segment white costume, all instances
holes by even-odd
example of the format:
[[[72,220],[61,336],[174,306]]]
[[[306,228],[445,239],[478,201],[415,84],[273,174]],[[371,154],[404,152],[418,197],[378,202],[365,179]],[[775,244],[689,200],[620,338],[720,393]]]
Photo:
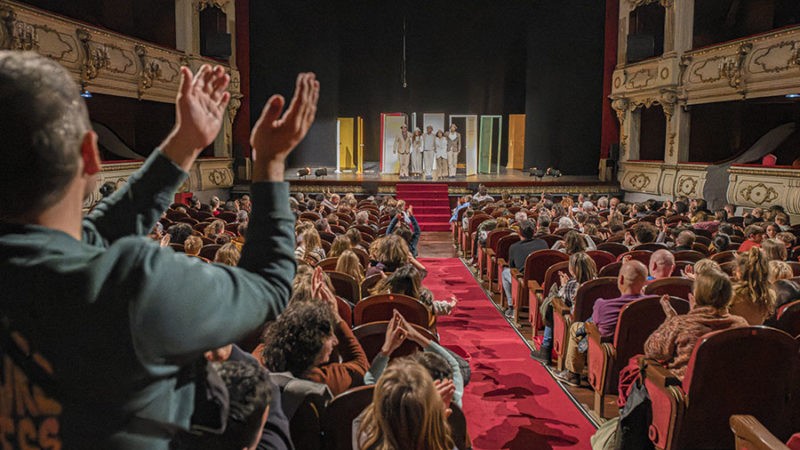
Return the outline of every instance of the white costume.
[[[416,136],[415,134],[412,138],[411,167],[411,174],[416,176],[422,174],[423,154],[423,135]]]
[[[411,135],[407,132],[401,132],[396,138],[394,143],[393,152],[398,154],[400,163],[399,173],[400,177],[407,177],[408,175],[411,144]]]
[[[439,137],[435,139],[435,147],[434,180],[448,176],[447,143],[447,139],[444,137]]]
[[[448,176],[452,177],[456,176],[458,156],[461,148],[461,134],[457,132],[451,131],[446,134],[447,140],[447,148],[448,170]]]
[[[424,172],[426,176],[431,176],[434,164],[435,138],[435,134],[432,132],[428,133],[427,131],[423,135],[423,154]]]

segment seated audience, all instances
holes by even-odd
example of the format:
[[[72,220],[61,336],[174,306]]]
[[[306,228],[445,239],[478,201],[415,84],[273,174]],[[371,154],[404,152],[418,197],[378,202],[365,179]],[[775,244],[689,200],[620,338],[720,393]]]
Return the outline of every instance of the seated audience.
[[[198,257],[203,245],[201,238],[194,236],[189,236],[184,242],[184,254],[191,256]]]
[[[749,251],[753,247],[760,247],[765,233],[764,229],[758,225],[749,225],[744,229],[744,234],[747,239],[741,244],[738,250],[741,254]]]
[[[654,252],[651,256],[649,266],[649,271],[648,282],[669,277],[671,277],[675,268],[675,259],[673,253],[665,249],[661,249]]]
[[[326,256],[332,258],[337,258],[345,251],[351,249],[350,239],[344,235],[338,235],[332,242],[330,251]]]
[[[727,275],[714,269],[698,274],[695,278],[693,293],[689,297],[691,311],[687,314],[678,316],[672,308],[666,295],[661,301],[667,315],[667,320],[646,340],[644,348],[645,357],[659,361],[678,378],[682,380],[696,343],[704,335],[711,332],[749,325],[742,317],[728,313],[728,307],[731,300],[733,288]]]
[[[376,384],[372,403],[363,413],[360,425],[355,433],[354,442],[359,450],[449,450],[455,448],[447,418],[447,411],[452,393],[452,386],[447,390],[437,389],[430,374],[422,365],[406,357],[392,363],[384,372]]]
[[[363,240],[362,241],[362,236],[359,230],[355,228],[351,228],[346,231],[345,235],[350,241],[350,248],[357,248],[366,251],[369,246],[365,244]]]
[[[767,261],[786,261],[788,257],[788,251],[784,243],[775,239],[770,238],[762,240],[761,247],[762,251]]]
[[[595,323],[602,338],[613,338],[620,310],[627,304],[642,297],[642,292],[647,280],[647,268],[640,261],[632,260],[624,263],[620,270],[618,278],[618,287],[621,293],[620,297],[612,299],[599,299],[595,302],[590,320]],[[580,385],[581,373],[585,367],[586,359],[585,353],[579,350],[579,342],[585,338],[584,323],[576,322],[570,327],[567,345],[565,363],[566,369],[555,375],[562,381],[573,386]]]
[[[675,240],[675,244],[674,251],[684,251],[693,250],[693,246],[695,242],[696,236],[693,232],[688,230],[684,230],[679,233]]]
[[[502,284],[507,300],[507,306],[504,312],[506,317],[514,317],[512,291],[511,282],[512,284],[511,269],[515,268],[523,272],[527,256],[535,251],[549,249],[547,244],[544,240],[533,237],[536,227],[534,223],[530,219],[520,224],[519,236],[523,239],[519,242],[516,242],[509,247],[509,266],[504,268],[501,275]]]
[[[794,275],[792,267],[784,261],[776,260],[772,260],[768,262],[769,266],[769,274],[768,283],[773,286],[776,281],[781,280],[793,278]]]
[[[761,325],[774,311],[775,300],[769,284],[769,266],[767,260],[759,248],[751,247],[749,251],[738,256],[736,262],[736,282],[733,287],[733,299],[731,303],[731,313],[741,316],[751,325]]]
[[[230,266],[238,266],[241,257],[241,253],[236,245],[232,243],[228,243],[221,246],[217,251],[214,258],[214,262]]]
[[[563,240],[560,240],[555,243],[552,248],[554,250],[558,250],[569,255],[590,250],[596,250],[597,248],[594,242],[590,236],[582,234],[577,231],[573,230],[566,233]]]
[[[438,301],[434,300],[432,292],[426,288],[421,286],[421,278],[418,270],[410,264],[399,268],[389,276],[381,280],[371,291],[371,295],[388,294],[399,294],[408,296],[416,299],[426,306],[431,314],[429,325],[431,328],[435,326],[435,316],[440,315],[450,315],[457,303],[457,299],[453,295],[449,301]]]
[[[298,245],[295,251],[295,257],[299,260],[306,260],[315,264],[326,258],[326,253],[322,246],[319,233],[316,228],[307,228],[300,236],[298,240]]]
[[[417,246],[421,232],[421,230],[413,213],[413,207],[409,206],[404,214],[400,213],[393,217],[387,229],[386,234],[388,235],[395,234],[401,236],[406,242],[413,258],[417,256]]]
[[[364,278],[364,269],[361,265],[360,260],[356,254],[351,250],[344,250],[340,256],[339,254],[335,271],[347,274],[351,276],[360,284]]]
[[[554,283],[548,296],[542,304],[543,315],[545,324],[543,340],[539,349],[532,352],[531,356],[539,361],[550,363],[551,359],[553,339],[553,310],[551,302],[553,297],[558,297],[574,311],[574,305],[573,301],[580,285],[597,277],[597,270],[595,262],[585,252],[577,252],[570,256],[568,265],[569,275],[560,272],[559,282]]]

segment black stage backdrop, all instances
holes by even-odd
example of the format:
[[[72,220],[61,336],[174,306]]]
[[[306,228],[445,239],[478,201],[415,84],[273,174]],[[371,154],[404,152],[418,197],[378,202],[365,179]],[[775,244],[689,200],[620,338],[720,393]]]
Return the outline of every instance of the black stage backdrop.
[[[319,116],[307,139],[293,155],[289,165],[334,166],[336,158],[336,116],[365,118],[365,161],[380,159],[380,112],[442,112],[448,114],[527,114],[525,167],[556,165],[568,174],[597,174],[601,122],[604,3],[573,0],[512,1],[494,2],[471,0],[390,2],[359,0],[322,2],[252,0],[250,10],[252,121],[256,120],[266,98],[275,91],[290,96],[297,71],[314,70],[322,83]],[[407,87],[402,84],[402,42],[404,17],[406,25]],[[506,121],[502,134],[508,134]]]

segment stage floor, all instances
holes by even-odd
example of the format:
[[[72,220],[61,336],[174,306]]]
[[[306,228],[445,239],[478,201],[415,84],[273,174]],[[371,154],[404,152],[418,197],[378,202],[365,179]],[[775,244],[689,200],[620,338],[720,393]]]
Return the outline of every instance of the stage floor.
[[[401,179],[397,174],[384,174],[374,171],[367,171],[361,174],[350,172],[335,173],[332,168],[327,168],[329,176],[317,177],[312,174],[305,177],[298,177],[297,168],[286,170],[285,177],[291,184],[291,190],[295,192],[315,193],[330,188],[331,192],[363,194],[393,194],[398,183],[444,183],[449,185],[449,195],[461,195],[474,192],[479,184],[485,184],[492,194],[498,194],[504,191],[514,194],[526,194],[543,192],[557,194],[597,193],[608,194],[617,194],[621,191],[617,181],[600,181],[597,176],[583,176],[567,175],[557,178],[551,177],[535,178],[520,170],[502,170],[500,174],[495,173],[466,176],[462,174],[452,178],[434,181],[429,179],[412,177]]]

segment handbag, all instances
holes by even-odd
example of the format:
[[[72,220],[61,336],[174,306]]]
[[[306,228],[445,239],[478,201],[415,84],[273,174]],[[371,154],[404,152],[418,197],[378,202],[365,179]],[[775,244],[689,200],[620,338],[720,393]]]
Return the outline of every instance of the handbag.
[[[652,404],[645,386],[641,378],[634,383],[630,392],[626,403],[620,412],[618,425],[616,433],[617,442],[615,448],[618,450],[643,450],[654,449],[653,444],[649,438],[649,427],[652,421]]]

